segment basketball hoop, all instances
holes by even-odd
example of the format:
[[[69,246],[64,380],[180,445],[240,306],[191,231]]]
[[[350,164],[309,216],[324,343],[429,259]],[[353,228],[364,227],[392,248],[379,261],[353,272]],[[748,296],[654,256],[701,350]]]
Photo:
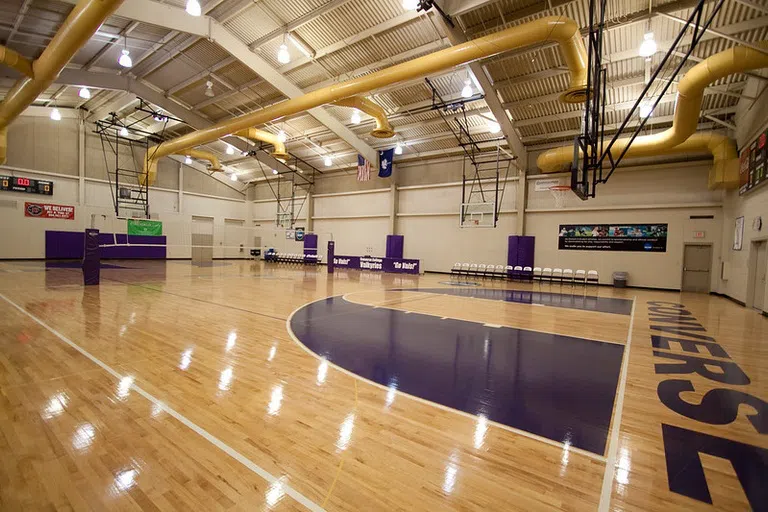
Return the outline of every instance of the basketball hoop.
[[[550,187],[549,189],[554,199],[556,209],[557,208],[564,208],[567,195],[571,191],[571,187],[566,185],[558,185]]]

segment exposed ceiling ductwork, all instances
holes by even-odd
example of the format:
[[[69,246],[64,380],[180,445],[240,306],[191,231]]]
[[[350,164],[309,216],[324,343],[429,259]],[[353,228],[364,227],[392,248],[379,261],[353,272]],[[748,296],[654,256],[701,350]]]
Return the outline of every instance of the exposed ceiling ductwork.
[[[32,73],[18,80],[0,105],[0,164],[5,164],[7,157],[7,127],[15,119],[44,91],[52,84],[62,70],[75,54],[93,35],[104,21],[122,4],[124,0],[82,0],[77,3],[44,51],[32,64]]]
[[[709,184],[710,188],[735,188],[738,184],[738,158],[734,143],[725,136],[712,133],[694,134],[698,123],[705,88],[710,84],[731,74],[768,67],[768,54],[742,46],[736,46],[705,59],[689,70],[679,82],[677,103],[672,127],[660,133],[638,137],[630,144],[630,138],[618,139],[611,149],[612,155],[617,156],[628,146],[626,158],[656,156],[661,154],[691,152],[710,152],[716,160],[710,173]],[[573,162],[574,147],[570,145],[546,151],[537,157],[537,166],[545,173],[562,171]],[[761,46],[768,47],[768,42],[761,42]]]
[[[493,56],[511,50],[549,41],[558,42],[569,70],[571,79],[568,89],[561,95],[561,102],[583,102],[586,95],[586,51],[576,21],[560,16],[550,16],[526,23],[421,57],[389,67],[368,75],[331,85],[257,111],[218,123],[208,128],[192,132],[149,149],[149,154],[153,156],[147,159],[141,180],[153,183],[157,172],[157,160],[170,154],[213,141],[232,133],[353,96],[364,94],[372,90],[406,80],[422,77],[482,58]]]

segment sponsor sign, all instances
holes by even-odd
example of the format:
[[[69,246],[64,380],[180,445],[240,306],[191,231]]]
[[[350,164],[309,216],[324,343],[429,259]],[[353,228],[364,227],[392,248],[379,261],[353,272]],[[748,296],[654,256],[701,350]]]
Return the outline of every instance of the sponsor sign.
[[[558,248],[562,250],[617,251],[648,252],[666,252],[668,224],[590,224],[588,225],[560,225]]]
[[[366,256],[344,256],[338,255],[333,257],[333,263],[335,267],[344,268],[365,270],[382,271],[390,273],[403,273],[418,274],[420,266],[419,260],[394,258],[385,258]]]
[[[128,219],[127,224],[127,234],[130,235],[155,236],[162,236],[162,222],[153,220],[135,219]]]
[[[33,217],[55,219],[59,219],[74,220],[75,216],[75,206],[40,203],[25,202],[25,207],[24,214],[28,217]]]

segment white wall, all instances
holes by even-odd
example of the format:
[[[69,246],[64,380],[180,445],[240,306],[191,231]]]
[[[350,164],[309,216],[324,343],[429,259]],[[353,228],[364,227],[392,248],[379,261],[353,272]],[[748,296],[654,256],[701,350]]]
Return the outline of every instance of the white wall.
[[[719,283],[719,291],[741,302],[746,302],[749,279],[749,264],[753,241],[768,239],[768,186],[763,185],[741,196],[734,190],[725,195],[724,208],[722,258],[724,265],[723,279]],[[757,135],[768,127],[765,113],[768,108],[768,88],[751,78],[745,93],[757,96],[754,101],[744,99],[740,102],[736,120],[738,145],[740,149],[746,147],[755,139]],[[742,216],[745,222],[742,249],[738,251],[733,249],[735,219]],[[752,228],[754,219],[759,216],[763,219],[763,227],[759,232]],[[764,296],[768,297],[768,287]]]
[[[404,257],[421,259],[423,271],[449,271],[455,262],[506,264],[508,235],[522,234],[536,236],[535,265],[599,271],[602,283],[610,283],[613,271],[629,271],[631,285],[673,289],[681,288],[684,245],[690,243],[713,245],[712,289],[717,292],[721,286],[719,275],[723,229],[723,191],[711,191],[706,187],[710,161],[684,162],[620,169],[604,184],[599,186],[597,198],[583,202],[570,193],[564,209],[556,208],[550,191],[535,191],[536,180],[558,177],[567,184],[566,175],[528,176],[525,211],[525,233],[516,233],[522,206],[517,204],[519,181],[515,175],[507,181],[497,228],[459,228],[461,161],[455,159],[396,166],[397,196],[390,191],[391,180],[375,179],[359,184],[353,176],[341,174],[318,178],[314,208],[315,231],[333,234],[338,254],[384,254],[386,234],[390,234],[393,203],[396,210],[395,233],[405,235]],[[665,223],[669,225],[668,247],[665,253],[562,251],[557,248],[559,225],[568,223],[602,224],[621,223]],[[254,218],[274,219],[276,203],[263,199],[253,204]],[[271,197],[270,189],[264,184],[259,184],[251,197]],[[705,232],[704,238],[694,238],[694,232]],[[690,216],[713,216],[709,219],[691,219]]]
[[[111,187],[106,180],[104,157],[98,137],[86,132],[92,128],[87,126],[80,132],[77,119],[64,119],[58,123],[39,117],[21,117],[9,126],[9,149],[7,166],[0,166],[0,173],[54,181],[54,196],[4,192],[0,196],[0,259],[31,258],[45,258],[45,230],[81,231],[91,225],[92,214],[97,215],[97,226],[109,231],[125,232],[125,221],[115,221]],[[151,218],[163,221],[168,245],[168,257],[188,258],[192,255],[189,247],[192,215],[213,216],[215,230],[214,257],[225,256],[223,247],[233,241],[226,239],[225,219],[238,219],[248,222],[248,213],[244,194],[225,183],[195,169],[169,159],[162,159],[156,186],[149,189]],[[24,202],[48,203],[75,206],[75,220],[60,220],[24,217]],[[78,132],[84,139],[85,154],[80,155],[78,148]],[[184,179],[179,179],[181,171]]]

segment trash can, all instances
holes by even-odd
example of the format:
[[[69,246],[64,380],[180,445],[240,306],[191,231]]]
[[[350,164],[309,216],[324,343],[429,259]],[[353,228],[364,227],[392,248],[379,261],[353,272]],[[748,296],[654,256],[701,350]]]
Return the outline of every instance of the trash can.
[[[627,285],[628,276],[628,272],[622,271],[617,271],[612,274],[613,279],[614,287],[619,288],[625,288]]]

